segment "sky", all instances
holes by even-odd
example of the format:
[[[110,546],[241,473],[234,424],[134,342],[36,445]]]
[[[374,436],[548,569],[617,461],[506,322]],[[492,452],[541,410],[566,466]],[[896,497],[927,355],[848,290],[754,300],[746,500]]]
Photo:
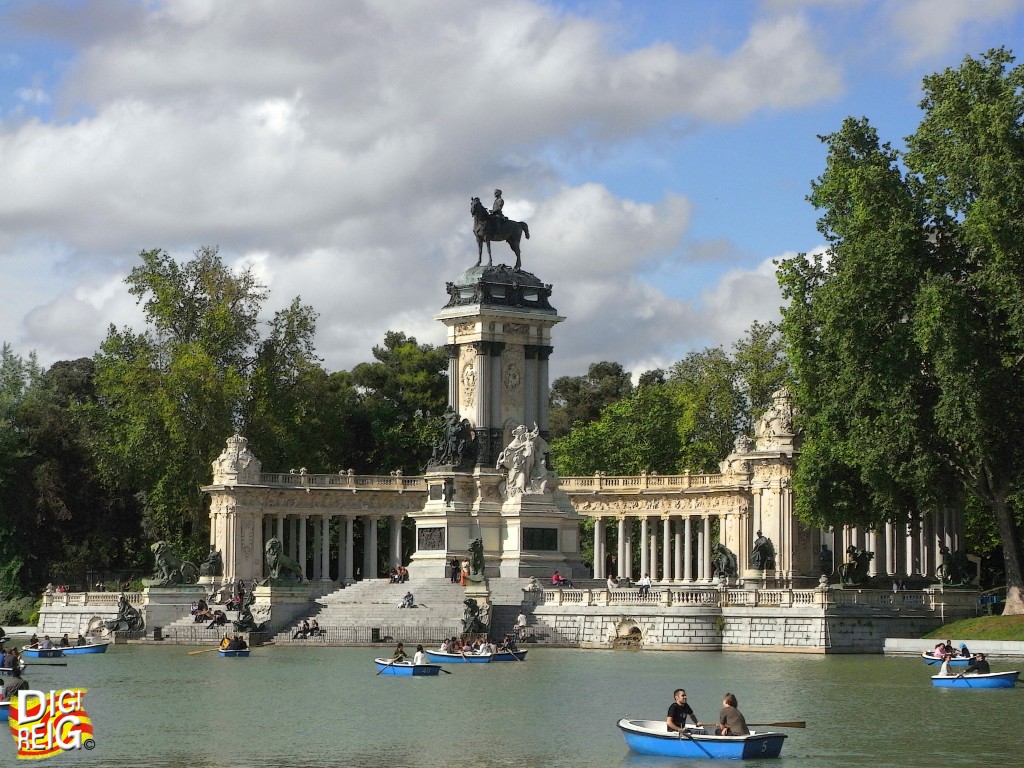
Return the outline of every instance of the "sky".
[[[754,321],[776,321],[782,304],[773,262],[824,247],[807,194],[826,161],[820,136],[836,131],[846,116],[865,117],[897,148],[920,122],[921,78],[1001,45],[1023,54],[1024,0],[589,0],[585,1],[375,0],[0,0],[0,340],[46,364],[95,354],[110,325],[144,329],[144,316],[123,281],[143,251],[159,248],[184,261],[201,246],[215,246],[232,267],[252,269],[269,292],[264,321],[299,297],[319,313],[316,348],[327,370],[346,370],[367,359],[388,330],[403,331],[424,343],[444,344],[444,327],[432,317],[448,302],[445,286],[477,262],[468,198],[491,201],[495,187],[504,190],[505,215],[529,224],[531,239],[523,243],[523,268],[554,286],[550,302],[566,320],[553,330],[552,376],[581,375],[593,361],[617,361],[635,373],[680,361],[689,351],[734,344]],[[493,244],[495,263],[514,263],[506,243]]]

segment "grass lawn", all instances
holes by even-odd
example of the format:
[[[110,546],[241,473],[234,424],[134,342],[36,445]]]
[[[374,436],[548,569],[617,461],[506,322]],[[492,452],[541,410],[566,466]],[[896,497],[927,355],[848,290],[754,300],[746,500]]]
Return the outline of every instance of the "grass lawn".
[[[962,620],[945,625],[923,637],[929,639],[949,639],[954,638],[959,641],[983,640],[1004,641],[1024,641],[1024,615],[1015,615],[1011,616],[985,616]]]

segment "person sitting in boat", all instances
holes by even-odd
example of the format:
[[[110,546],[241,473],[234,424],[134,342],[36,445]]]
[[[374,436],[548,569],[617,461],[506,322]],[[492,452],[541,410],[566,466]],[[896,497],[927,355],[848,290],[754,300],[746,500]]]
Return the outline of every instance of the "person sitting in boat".
[[[969,651],[968,647],[965,643],[961,643],[960,647],[959,654],[961,658],[972,658],[973,654]]]
[[[240,635],[236,634],[229,642],[225,650],[234,651],[238,651],[247,649],[247,645],[243,638]]]
[[[945,654],[945,644],[941,642],[936,645],[931,653],[934,657],[939,658],[943,658]]]
[[[950,668],[950,661],[952,658],[952,654],[946,654],[943,658],[942,664],[940,665],[940,669],[937,676],[945,677],[950,676],[949,666]]]
[[[687,718],[691,718],[695,726],[700,724],[694,712],[687,701],[687,696],[685,690],[681,688],[675,690],[673,694],[673,702],[670,706],[666,718],[666,725],[669,731],[684,731]]]
[[[428,663],[428,659],[422,645],[417,645],[416,651],[413,658],[413,663],[416,665],[424,665]]]
[[[36,633],[33,633],[26,647],[35,648],[39,645],[39,639]]]
[[[58,646],[61,648],[66,648],[71,646],[69,638],[68,633],[65,633],[59,642]]]
[[[716,735],[731,736],[744,736],[750,733],[743,715],[738,709],[738,701],[735,695],[727,692],[723,700],[723,706],[718,719],[719,727],[716,731]]]
[[[989,664],[987,661],[984,653],[977,653],[968,665],[966,671],[969,674],[990,674],[991,672]]]
[[[44,636],[43,640],[38,643],[38,648],[41,650],[52,650],[54,647],[53,643],[48,634]]]
[[[308,619],[304,619],[293,635],[293,639],[304,639],[308,638],[310,630],[310,625]]]
[[[18,695],[18,691],[29,687],[29,683],[20,677],[20,671],[13,671],[5,682],[5,694],[8,700],[12,700],[16,699]]]
[[[88,645],[88,642],[84,636],[79,632],[76,642],[76,646],[79,647],[83,646]]]
[[[403,598],[399,606],[401,608],[411,608],[415,607],[413,594],[411,592],[407,592]]]
[[[232,640],[231,635],[225,635],[221,642],[219,646],[221,650],[228,650],[231,644]]]
[[[951,640],[947,639],[943,645],[943,653],[947,655],[951,655],[952,656],[955,652]]]
[[[404,650],[404,646],[402,642],[399,642],[396,647],[391,660],[393,662],[397,662],[405,660],[408,657]]]

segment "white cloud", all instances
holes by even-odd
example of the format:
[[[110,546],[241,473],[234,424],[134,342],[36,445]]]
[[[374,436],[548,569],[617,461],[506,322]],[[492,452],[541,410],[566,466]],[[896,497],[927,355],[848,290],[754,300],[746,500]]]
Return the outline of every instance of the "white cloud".
[[[1008,20],[1022,10],[1021,0],[931,0],[905,0],[886,7],[890,17],[888,24],[894,35],[900,38],[904,47],[904,58],[911,63],[936,59],[962,46],[965,31],[995,25]]]
[[[614,153],[618,140],[636,141],[674,121],[735,121],[760,111],[809,104],[838,88],[839,77],[806,23],[791,15],[757,23],[735,51],[683,50],[661,43],[620,55],[607,45],[600,25],[523,0],[494,5],[473,1],[334,4],[308,1],[225,3],[193,1],[151,5],[46,7],[36,13],[35,25],[80,46],[51,93],[59,122],[32,119],[0,126],[0,260],[27,264],[37,241],[57,243],[45,289],[30,276],[0,315],[13,342],[38,349],[43,359],[93,353],[108,323],[139,316],[131,298],[114,290],[140,250],[160,247],[185,256],[200,245],[219,245],[226,260],[254,264],[270,287],[272,309],[299,295],[321,313],[318,347],[329,368],[347,368],[365,358],[387,329],[405,330],[427,341],[441,341],[441,327],[429,318],[447,302],[443,286],[476,260],[467,198],[505,188],[508,216],[528,219],[533,238],[524,244],[524,267],[555,285],[554,304],[568,315],[554,368],[563,371],[599,358],[636,359],[699,334],[694,309],[635,277],[677,254],[693,213],[689,200],[667,191],[652,204],[623,199],[601,184],[563,182],[560,160],[580,153]],[[494,244],[496,260],[509,261],[507,246]]]

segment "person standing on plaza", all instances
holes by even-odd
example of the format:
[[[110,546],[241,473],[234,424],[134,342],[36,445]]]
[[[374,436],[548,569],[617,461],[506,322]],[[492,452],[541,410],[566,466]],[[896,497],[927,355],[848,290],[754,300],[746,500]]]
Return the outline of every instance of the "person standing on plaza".
[[[687,696],[684,689],[676,689],[673,695],[674,701],[669,707],[666,719],[666,724],[669,731],[684,731],[687,718],[691,718],[695,726],[700,724],[694,712],[687,701]]]
[[[728,692],[723,699],[723,707],[718,717],[719,726],[717,735],[730,736],[744,736],[750,733],[743,715],[738,709],[738,702],[736,696]]]
[[[455,584],[459,582],[461,567],[460,563],[457,557],[453,556],[449,564],[451,572],[450,577],[451,583]]]

